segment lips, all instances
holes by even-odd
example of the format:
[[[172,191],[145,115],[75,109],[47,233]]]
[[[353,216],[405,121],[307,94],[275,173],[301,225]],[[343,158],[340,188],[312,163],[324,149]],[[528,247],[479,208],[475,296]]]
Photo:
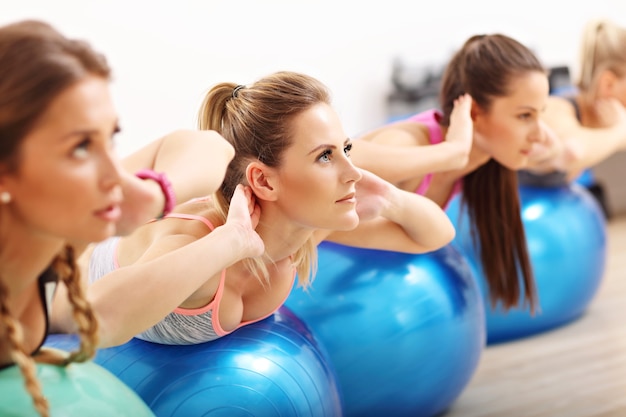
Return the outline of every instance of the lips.
[[[350,202],[355,202],[355,193],[351,193],[336,201],[337,203]]]
[[[119,220],[121,216],[121,209],[119,204],[115,203],[110,205],[103,209],[97,210],[95,213],[96,216],[106,221],[115,222]]]

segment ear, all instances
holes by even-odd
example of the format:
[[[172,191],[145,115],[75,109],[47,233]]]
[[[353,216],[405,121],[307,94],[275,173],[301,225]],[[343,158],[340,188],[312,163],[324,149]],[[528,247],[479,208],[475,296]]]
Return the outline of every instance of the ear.
[[[474,124],[475,125],[481,121],[483,116],[485,115],[485,111],[483,109],[476,101],[472,99],[472,102],[470,112],[471,117]]]
[[[260,199],[268,201],[275,201],[278,197],[278,178],[274,169],[258,161],[250,162],[246,169],[246,179],[254,194]]]
[[[598,98],[610,98],[616,96],[614,91],[617,81],[619,81],[619,77],[611,70],[603,70],[598,76],[597,88]]]
[[[9,171],[5,164],[0,164],[0,192],[5,191],[10,187],[10,176]]]

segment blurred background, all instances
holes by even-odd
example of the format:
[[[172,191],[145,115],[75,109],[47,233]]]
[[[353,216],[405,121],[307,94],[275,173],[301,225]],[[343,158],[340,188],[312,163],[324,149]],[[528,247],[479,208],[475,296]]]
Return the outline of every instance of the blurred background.
[[[584,23],[591,17],[609,16],[621,24],[626,24],[626,3],[616,0],[599,0],[574,3],[562,1],[528,0],[519,4],[490,0],[425,2],[400,0],[361,3],[336,0],[222,0],[135,1],[123,0],[23,0],[16,2],[1,0],[0,24],[27,18],[45,19],[69,36],[84,38],[107,56],[114,70],[112,89],[123,129],[118,146],[122,156],[175,128],[195,128],[197,109],[205,92],[215,83],[225,81],[246,84],[277,70],[301,71],[317,77],[329,86],[348,135],[353,136],[411,110],[414,103],[406,102],[407,89],[428,84],[428,77],[438,74],[454,51],[472,34],[502,32],[532,47],[547,67],[566,66],[575,71],[580,35]]]

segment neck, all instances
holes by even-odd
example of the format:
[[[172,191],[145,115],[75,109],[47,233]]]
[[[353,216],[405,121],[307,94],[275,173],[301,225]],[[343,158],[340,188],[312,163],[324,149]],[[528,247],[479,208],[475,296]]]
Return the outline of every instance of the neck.
[[[313,234],[314,230],[309,228],[305,228],[296,225],[289,219],[282,212],[275,204],[270,203],[262,204],[261,211],[261,217],[256,230],[264,242],[266,254],[275,262],[282,260],[289,257],[302,247]]]
[[[580,121],[581,125],[588,127],[598,128],[605,127],[602,123],[598,116],[595,103],[597,99],[596,99],[595,95],[589,92],[582,92],[578,94],[575,100],[579,108],[580,116],[581,120]]]
[[[48,267],[56,255],[63,249],[65,242],[60,239],[53,239],[39,235],[26,228],[20,226],[19,222],[8,223],[3,221],[0,230],[0,276],[12,297],[17,296],[35,283],[40,274]]]

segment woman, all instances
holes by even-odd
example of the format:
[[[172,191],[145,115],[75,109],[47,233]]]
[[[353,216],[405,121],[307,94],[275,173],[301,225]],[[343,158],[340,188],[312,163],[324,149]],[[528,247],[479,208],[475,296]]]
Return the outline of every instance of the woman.
[[[440,99],[441,110],[430,110],[373,130],[354,142],[353,159],[356,165],[375,173],[405,190],[425,195],[442,207],[446,206],[454,194],[461,191],[481,249],[481,261],[488,284],[492,304],[501,303],[506,308],[517,305],[523,292],[523,299],[533,308],[535,303],[535,290],[520,212],[516,171],[522,168],[536,165],[560,152],[557,142],[540,119],[548,98],[548,78],[543,66],[529,49],[512,38],[499,34],[473,36],[456,52],[447,66],[441,82]],[[451,164],[444,160],[428,166],[420,154],[434,147],[458,128],[451,118],[455,100],[460,97],[471,102],[464,105],[466,116],[472,121],[461,126],[469,126],[471,140],[466,143],[463,160]]]
[[[143,168],[140,179],[122,170],[114,152],[114,136],[119,130],[118,118],[109,93],[110,70],[105,58],[81,41],[66,38],[45,22],[23,21],[0,27],[0,367],[19,366],[36,409],[43,416],[49,415],[48,404],[42,393],[32,356],[43,359],[40,349],[47,333],[50,300],[60,280],[70,298],[57,298],[56,303],[73,312],[82,339],[80,351],[67,358],[46,356],[46,360],[66,363],[85,360],[93,354],[97,341],[99,311],[92,309],[82,293],[74,258],[87,243],[105,239],[115,234],[126,234],[151,218],[158,217],[178,198],[190,198],[197,190],[184,184],[191,172],[171,159],[174,155],[168,149],[183,142],[187,145],[177,155],[190,161],[201,150],[206,153],[196,160],[216,165],[212,178],[200,191],[214,190],[220,184],[224,168],[233,156],[233,148],[214,132],[176,132],[138,152],[126,162],[134,170]],[[165,177],[145,168],[162,170],[175,165],[178,178],[172,177],[173,189]],[[208,149],[214,149],[214,157],[208,157]]]
[[[330,96],[325,86],[314,78],[294,72],[277,72],[245,87],[230,83],[220,83],[209,91],[200,110],[200,129],[216,129],[234,146],[235,155],[226,172],[224,181],[215,195],[181,204],[161,222],[147,224],[128,237],[112,239],[95,247],[89,259],[89,298],[96,307],[111,306],[110,315],[103,320],[103,326],[118,327],[118,338],[107,343],[120,344],[133,337],[165,344],[192,344],[213,340],[270,315],[282,305],[293,287],[296,274],[301,285],[307,286],[315,272],[317,244],[326,239],[348,245],[418,253],[439,249],[453,238],[454,230],[445,213],[428,198],[400,190],[370,173],[356,168],[349,159],[351,143],[330,103]],[[263,254],[218,268],[219,256],[197,250],[198,240],[215,234],[234,209],[230,196],[245,188],[254,227],[263,244]],[[61,316],[57,322],[63,331],[74,331]],[[122,321],[122,317],[133,317],[132,321]],[[231,243],[225,242],[225,251]]]
[[[594,166],[615,153],[626,149],[626,29],[607,19],[593,19],[586,24],[583,33],[580,51],[579,74],[575,89],[561,94],[552,95],[548,101],[545,113],[542,117],[546,123],[564,143],[569,151],[569,156],[562,168],[568,180],[573,180],[583,171]]]

